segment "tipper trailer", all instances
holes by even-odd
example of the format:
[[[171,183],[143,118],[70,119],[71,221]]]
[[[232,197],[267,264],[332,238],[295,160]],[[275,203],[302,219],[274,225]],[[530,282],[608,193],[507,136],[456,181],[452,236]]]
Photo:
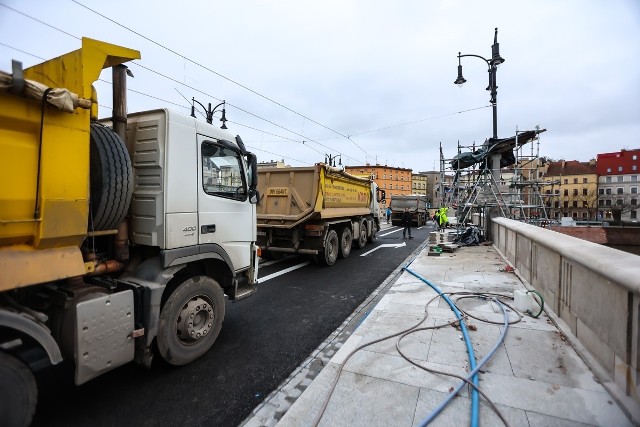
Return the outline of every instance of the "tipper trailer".
[[[338,257],[348,257],[352,247],[361,248],[374,240],[380,225],[378,204],[384,200],[384,190],[380,190],[372,180],[353,176],[341,170],[321,163],[311,167],[258,168],[260,201],[257,207],[257,242],[264,256],[277,256],[287,252],[310,255],[316,262],[326,265],[333,265]]]

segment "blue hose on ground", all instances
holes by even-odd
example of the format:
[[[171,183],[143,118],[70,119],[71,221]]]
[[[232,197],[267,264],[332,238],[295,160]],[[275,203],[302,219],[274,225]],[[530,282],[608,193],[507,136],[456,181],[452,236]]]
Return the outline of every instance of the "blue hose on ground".
[[[408,268],[411,262],[404,267],[404,270],[413,275],[434,289],[440,295],[445,299],[452,309],[460,322],[461,328],[469,353],[471,371],[466,379],[473,381],[474,386],[478,386],[477,380],[477,375],[479,371],[493,355],[497,350],[504,340],[509,323],[508,313],[506,311],[503,304],[495,298],[493,300],[501,309],[503,313],[504,324],[501,335],[498,340],[484,358],[475,366],[475,358],[468,334],[460,313],[453,302],[436,286],[423,277]],[[455,389],[448,396],[431,414],[421,421],[420,426],[426,426],[437,417],[437,416],[459,392],[466,383],[463,382]],[[478,393],[475,387],[472,393],[471,419],[470,423],[471,427],[477,427],[479,424],[479,410]],[[475,398],[475,406],[474,403],[474,396]]]
[[[476,365],[475,357],[473,349],[464,320],[461,314],[449,297],[443,293],[440,289],[418,274],[408,268],[411,262],[404,267],[404,270],[413,275],[434,289],[448,304],[458,320],[468,352],[470,368],[475,371]],[[471,419],[471,427],[477,427],[479,424],[479,395],[475,387],[472,392]],[[433,412],[429,420],[424,420],[419,426],[424,426],[434,418],[446,406],[446,402],[442,407]],[[470,379],[476,388],[479,384],[477,370]],[[455,396],[466,383],[462,382],[461,384],[451,395]]]

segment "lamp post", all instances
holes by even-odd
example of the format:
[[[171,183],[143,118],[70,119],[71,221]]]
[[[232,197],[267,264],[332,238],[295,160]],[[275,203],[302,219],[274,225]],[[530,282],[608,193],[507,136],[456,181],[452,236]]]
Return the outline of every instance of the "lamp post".
[[[207,123],[212,124],[213,119],[213,115],[218,107],[222,106],[221,113],[222,111],[222,115],[220,119],[223,123],[222,124],[221,129],[227,129],[226,124],[225,106],[226,102],[224,100],[212,109],[211,107],[211,103],[208,104],[208,108],[205,108],[205,106],[194,98],[192,97],[191,117],[196,117],[195,112],[195,107],[194,103],[198,104],[205,110]]]
[[[341,154],[336,155],[326,154],[325,155],[325,163],[329,165],[334,167],[336,166],[335,161],[337,159],[339,159],[339,166],[342,166],[341,159]]]
[[[494,44],[492,46],[492,55],[491,59],[487,59],[481,56],[472,54],[467,54],[463,55],[459,52],[458,57],[459,61],[458,70],[458,76],[454,83],[461,87],[466,81],[462,74],[461,57],[474,57],[482,59],[488,65],[489,84],[486,90],[490,91],[491,96],[490,101],[492,105],[493,115],[493,134],[492,138],[496,140],[498,139],[497,132],[497,86],[496,75],[497,69],[505,60],[499,55],[499,44],[497,41],[498,28],[495,28]]]

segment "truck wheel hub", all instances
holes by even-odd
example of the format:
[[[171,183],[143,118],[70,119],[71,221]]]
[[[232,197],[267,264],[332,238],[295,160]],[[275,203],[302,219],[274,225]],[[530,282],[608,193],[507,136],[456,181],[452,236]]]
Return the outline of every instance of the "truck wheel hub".
[[[184,305],[177,319],[177,333],[180,340],[186,343],[192,343],[202,338],[208,334],[213,324],[214,315],[212,305],[201,296],[195,296]]]

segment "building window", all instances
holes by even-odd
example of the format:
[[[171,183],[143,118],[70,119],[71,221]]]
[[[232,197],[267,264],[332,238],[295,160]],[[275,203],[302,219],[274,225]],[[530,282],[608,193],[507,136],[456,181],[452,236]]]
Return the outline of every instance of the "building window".
[[[564,201],[563,204],[564,208],[568,208],[568,201]]]
[[[609,199],[605,200],[605,206],[611,206],[611,201],[612,200]]]
[[[568,184],[568,179],[564,179],[564,184]]]
[[[637,170],[637,166],[636,165],[632,165],[632,170],[635,171]]]
[[[630,214],[630,218],[633,219],[637,219],[637,212],[635,211],[631,211]]]
[[[582,180],[583,183],[588,183],[588,179],[587,178],[583,178],[583,182]]]
[[[383,189],[386,189],[386,183],[383,183],[382,186]]]
[[[554,202],[554,206],[556,209],[559,208],[559,203],[560,202],[556,201]]]
[[[605,206],[604,205],[604,200],[602,199],[600,199],[598,205],[601,207]]]
[[[606,188],[605,191],[605,193],[609,195],[610,194],[612,194],[612,189],[610,188]]]
[[[586,208],[590,207],[588,206],[588,202],[587,201],[583,201],[583,206],[581,207]]]
[[[631,200],[630,198],[630,205],[637,205],[637,200],[636,198],[632,198]]]
[[[623,176],[618,176],[617,178],[617,182],[623,182],[624,178]]]
[[[631,178],[631,182],[637,182],[637,175],[632,175]]]
[[[618,166],[618,171],[621,172],[623,171],[623,167],[622,166]]]
[[[637,155],[633,154],[635,155],[632,155],[632,160],[637,160]]]
[[[565,189],[564,192],[564,196],[568,196],[568,189]]]
[[[638,188],[636,187],[631,187],[630,189],[630,193],[633,194],[637,194]]]
[[[611,173],[611,168],[607,168],[606,172],[607,170],[607,173]]]
[[[619,206],[623,205],[623,200],[621,199],[617,199],[616,201],[616,205],[620,205]]]
[[[574,207],[572,208],[576,208],[578,207],[578,203],[577,201],[573,201],[572,206]]]
[[[577,212],[573,212],[572,215],[573,218],[577,218],[578,216]]]
[[[617,194],[624,194],[624,189],[622,187],[618,187],[617,190]]]
[[[586,219],[587,217],[588,219],[588,214],[587,212],[583,212],[582,217]]]
[[[555,190],[555,194],[558,195],[559,195],[559,190]]]
[[[551,190],[547,190],[546,189],[545,194],[549,194],[547,195],[551,194]]]
[[[573,181],[574,184],[577,184],[578,182],[578,178],[574,178]]]
[[[573,196],[577,196],[578,194],[578,189],[573,189]]]
[[[583,196],[587,196],[588,194],[588,190],[585,188],[583,188],[582,193]]]
[[[386,173],[383,174],[383,179],[386,179]]]
[[[605,180],[606,180],[606,183],[611,183],[612,181],[611,177],[609,176],[607,176]]]
[[[599,188],[598,190],[598,194],[600,195],[604,195],[604,188]]]

